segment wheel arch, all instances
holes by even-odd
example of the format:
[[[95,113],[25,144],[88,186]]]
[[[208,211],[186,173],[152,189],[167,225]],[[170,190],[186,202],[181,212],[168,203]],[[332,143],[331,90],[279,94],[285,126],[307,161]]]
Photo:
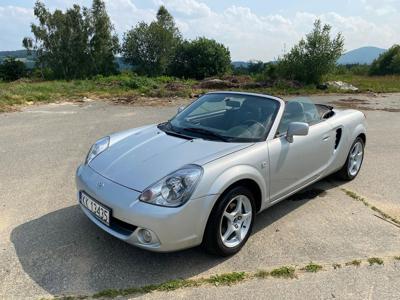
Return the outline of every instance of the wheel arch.
[[[253,167],[248,165],[240,165],[234,167],[227,170],[218,177],[214,182],[210,190],[210,194],[219,194],[218,198],[213,205],[213,209],[221,197],[225,194],[231,189],[237,186],[243,186],[249,189],[249,191],[253,194],[256,206],[257,213],[262,207],[263,202],[267,197],[267,190],[264,178],[260,171]]]
[[[360,137],[363,141],[364,145],[366,144],[366,134],[365,133],[361,133],[356,137]]]

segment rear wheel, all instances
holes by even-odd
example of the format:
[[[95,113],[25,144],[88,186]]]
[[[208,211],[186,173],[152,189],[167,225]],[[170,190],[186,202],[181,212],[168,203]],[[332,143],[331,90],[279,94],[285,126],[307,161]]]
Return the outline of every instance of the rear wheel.
[[[255,215],[255,211],[254,198],[251,192],[247,188],[240,186],[231,189],[220,198],[210,215],[207,225],[204,237],[203,244],[207,251],[216,254],[223,256],[233,255],[239,251],[247,241],[251,233]]]
[[[337,175],[340,179],[349,181],[354,179],[358,174],[361,168],[362,162],[363,162],[364,152],[364,141],[359,137],[357,137],[355,141],[353,143],[350,149],[346,162],[342,168],[342,169],[337,172]]]

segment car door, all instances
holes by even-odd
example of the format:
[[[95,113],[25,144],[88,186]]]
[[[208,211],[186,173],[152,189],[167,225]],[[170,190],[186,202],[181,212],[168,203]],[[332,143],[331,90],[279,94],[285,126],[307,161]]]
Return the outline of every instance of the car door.
[[[269,178],[270,182],[270,201],[274,202],[320,177],[327,166],[333,153],[334,145],[334,135],[333,130],[329,123],[320,119],[317,109],[311,102],[302,100],[294,100],[285,104],[285,112],[282,118],[276,137],[268,142],[270,174]],[[305,122],[309,124],[309,133],[305,136],[294,136],[292,144],[287,140],[286,135],[287,127],[290,122]]]

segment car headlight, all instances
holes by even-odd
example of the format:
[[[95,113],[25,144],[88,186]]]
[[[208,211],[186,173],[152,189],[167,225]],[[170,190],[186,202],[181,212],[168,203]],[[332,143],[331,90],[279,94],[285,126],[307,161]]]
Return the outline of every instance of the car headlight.
[[[203,170],[200,166],[194,165],[188,165],[168,175],[148,188],[139,196],[139,200],[145,202],[156,205],[170,207],[177,207],[184,204],[191,196],[195,188],[201,177]]]
[[[87,155],[85,162],[85,164],[89,164],[94,158],[104,151],[109,147],[110,137],[107,136],[97,141],[90,149]]]

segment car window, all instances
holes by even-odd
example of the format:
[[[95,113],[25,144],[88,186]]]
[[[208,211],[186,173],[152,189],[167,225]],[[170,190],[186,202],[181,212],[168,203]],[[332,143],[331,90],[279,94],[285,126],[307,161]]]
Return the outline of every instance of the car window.
[[[303,122],[307,123],[311,125],[315,124],[321,121],[321,118],[318,110],[316,106],[310,99],[306,98],[296,98],[290,100],[285,103],[285,109],[283,114],[282,119],[278,128],[277,135],[281,135],[287,132],[288,126],[291,122]]]
[[[201,97],[176,116],[170,122],[172,128],[187,135],[205,138],[216,138],[217,135],[230,141],[235,142],[251,142],[264,140],[268,133],[274,121],[280,106],[280,102],[274,99],[260,96],[236,93],[211,93]]]

